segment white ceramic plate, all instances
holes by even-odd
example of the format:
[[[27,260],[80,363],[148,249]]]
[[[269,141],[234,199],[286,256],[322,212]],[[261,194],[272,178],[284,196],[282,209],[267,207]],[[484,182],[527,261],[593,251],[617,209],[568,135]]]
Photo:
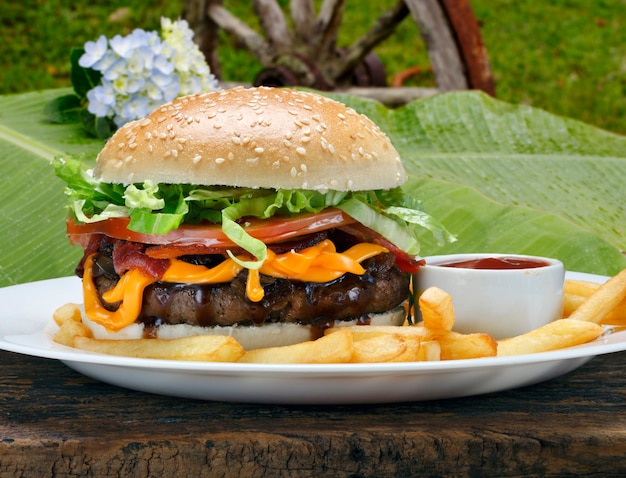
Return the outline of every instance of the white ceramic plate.
[[[558,377],[577,368],[598,355],[626,350],[626,331],[610,333],[588,344],[551,352],[520,356],[436,362],[379,364],[280,365],[189,362],[128,358],[83,352],[56,344],[51,339],[56,327],[50,316],[57,307],[67,302],[81,302],[80,280],[72,277],[24,284],[0,289],[0,349],[38,357],[57,359],[86,376],[121,387],[153,393],[199,399],[225,401],[286,404],[376,403],[440,399],[474,395],[513,389]],[[569,272],[566,277],[603,282],[607,277]]]

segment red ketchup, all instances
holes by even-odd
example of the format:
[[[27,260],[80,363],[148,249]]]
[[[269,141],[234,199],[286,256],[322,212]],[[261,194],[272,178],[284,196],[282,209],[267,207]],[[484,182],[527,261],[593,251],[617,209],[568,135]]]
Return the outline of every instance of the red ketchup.
[[[535,259],[514,257],[487,257],[475,259],[465,260],[440,264],[437,266],[473,269],[489,269],[493,270],[514,269],[524,269],[544,267],[549,265],[549,263],[545,261]]]

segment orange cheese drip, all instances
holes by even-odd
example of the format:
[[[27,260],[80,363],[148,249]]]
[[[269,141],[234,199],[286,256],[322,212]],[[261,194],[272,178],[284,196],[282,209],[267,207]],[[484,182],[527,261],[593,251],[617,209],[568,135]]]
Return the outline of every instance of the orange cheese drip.
[[[137,269],[128,271],[113,289],[104,294],[103,299],[113,302],[123,301],[118,309],[112,312],[106,309],[102,304],[98,296],[97,290],[92,277],[92,267],[95,254],[91,254],[86,260],[83,279],[83,292],[85,313],[88,318],[112,331],[117,331],[133,323],[139,315],[142,306],[143,290],[155,280]]]
[[[310,282],[328,282],[348,273],[362,275],[365,271],[359,262],[388,251],[385,247],[374,244],[360,243],[341,253],[336,252],[335,245],[329,240],[325,240],[316,245],[299,251],[292,251],[282,254],[276,254],[269,250],[267,258],[260,269],[248,270],[246,286],[246,294],[251,301],[258,302],[265,296],[260,280],[260,274],[275,277]],[[99,300],[91,274],[93,255],[86,260],[83,282],[83,291],[86,315],[93,321],[113,331],[118,330],[133,323],[138,317],[141,310],[144,289],[155,280],[137,270],[131,270],[125,273],[114,288],[106,292],[102,297],[108,302],[121,302],[120,306],[115,312],[108,311]],[[231,280],[244,268],[231,258],[227,258],[220,264],[212,268],[201,265],[195,265],[176,259],[170,260],[170,265],[165,273],[159,280],[163,282],[199,284],[225,283]]]

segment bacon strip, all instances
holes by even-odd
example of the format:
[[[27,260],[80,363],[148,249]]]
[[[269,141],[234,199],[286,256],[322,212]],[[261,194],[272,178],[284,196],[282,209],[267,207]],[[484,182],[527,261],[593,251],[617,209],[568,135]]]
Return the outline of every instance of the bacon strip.
[[[165,272],[169,266],[169,260],[165,259],[155,259],[148,256],[144,253],[145,249],[145,245],[132,242],[116,241],[114,247],[112,257],[115,270],[117,274],[121,276],[125,272],[131,269],[140,269],[146,274],[158,280]]]

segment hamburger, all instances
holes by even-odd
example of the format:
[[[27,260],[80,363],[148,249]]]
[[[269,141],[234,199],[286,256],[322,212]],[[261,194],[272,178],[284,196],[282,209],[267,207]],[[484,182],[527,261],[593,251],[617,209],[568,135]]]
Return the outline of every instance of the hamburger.
[[[83,285],[83,321],[97,338],[172,338],[198,334],[232,335],[247,349],[296,343],[321,336],[325,328],[342,324],[401,324],[405,321],[412,274],[421,266],[418,236],[426,227],[437,233],[444,230],[399,188],[407,179],[399,154],[386,136],[370,119],[339,102],[313,93],[287,89],[242,87],[178,98],[137,121],[125,124],[107,142],[90,170],[76,158],[60,158],[55,161],[56,174],[68,184],[69,212],[66,225],[70,243],[83,247],[83,256],[75,270]]]

